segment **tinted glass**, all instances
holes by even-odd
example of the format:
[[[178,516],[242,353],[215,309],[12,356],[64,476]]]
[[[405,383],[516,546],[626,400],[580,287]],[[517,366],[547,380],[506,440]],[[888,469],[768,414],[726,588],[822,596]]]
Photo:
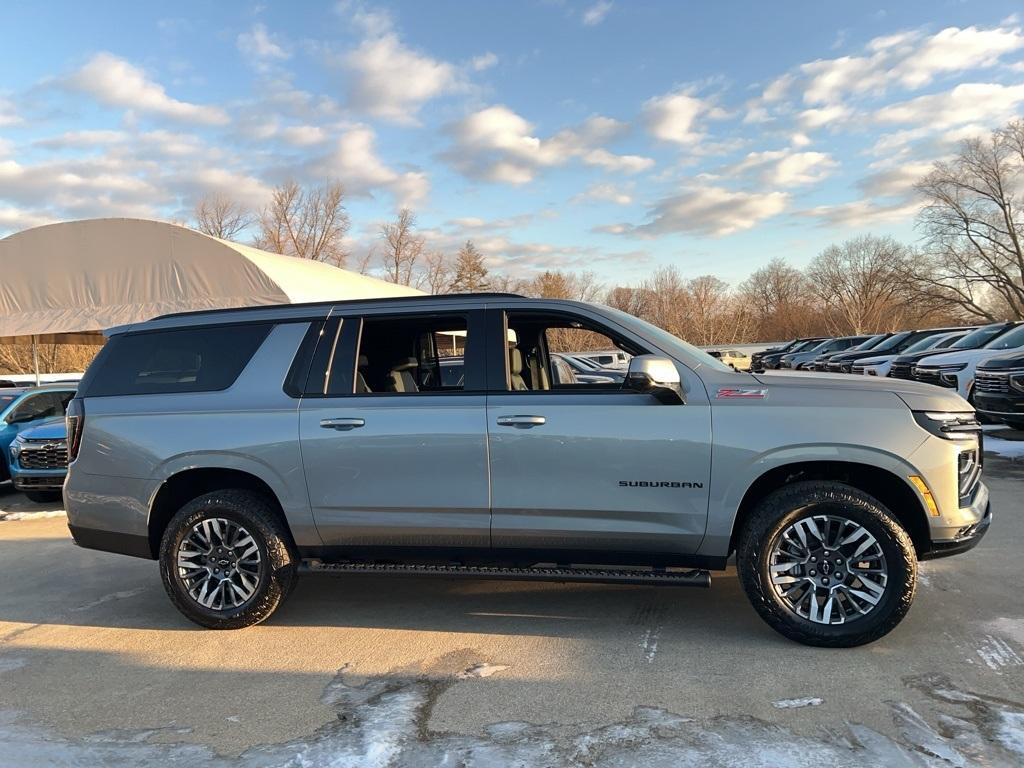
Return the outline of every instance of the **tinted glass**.
[[[906,331],[894,335],[883,341],[874,348],[874,351],[881,352],[889,350],[903,349],[902,344],[912,332]]]
[[[952,346],[956,349],[973,349],[982,347],[994,339],[1007,328],[1004,323],[998,323],[981,327],[967,334]]]
[[[272,325],[263,323],[226,326],[210,326],[162,331],[153,331],[116,336],[109,341],[90,369],[81,386],[81,394],[86,397],[224,390],[231,386],[268,334]]]
[[[1021,325],[990,342],[986,347],[990,349],[1013,349],[1024,346],[1024,325]]]

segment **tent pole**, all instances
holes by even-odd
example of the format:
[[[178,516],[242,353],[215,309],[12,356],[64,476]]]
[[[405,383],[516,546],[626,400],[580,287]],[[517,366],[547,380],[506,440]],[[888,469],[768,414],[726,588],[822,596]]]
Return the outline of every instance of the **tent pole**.
[[[37,336],[33,334],[32,339],[32,349],[33,367],[35,375],[35,382],[36,386],[40,386],[40,375],[39,366]]]

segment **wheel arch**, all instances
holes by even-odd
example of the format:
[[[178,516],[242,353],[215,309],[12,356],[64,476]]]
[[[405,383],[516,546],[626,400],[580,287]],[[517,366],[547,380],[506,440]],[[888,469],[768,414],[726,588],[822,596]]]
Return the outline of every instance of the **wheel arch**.
[[[930,549],[930,534],[926,510],[921,500],[909,482],[890,470],[875,465],[852,461],[825,460],[793,462],[774,467],[761,474],[747,489],[739,505],[733,524],[728,552],[734,552],[739,535],[758,502],[770,493],[791,483],[806,480],[841,482],[869,494],[885,506],[909,534],[919,558]]]
[[[182,470],[166,478],[158,488],[151,502],[148,523],[148,536],[150,550],[154,559],[158,556],[161,538],[169,522],[179,509],[193,499],[213,491],[229,489],[243,489],[252,491],[266,497],[291,540],[291,531],[288,520],[277,494],[266,481],[249,472],[235,468],[223,467],[202,467]],[[294,549],[295,543],[293,539],[290,543]]]

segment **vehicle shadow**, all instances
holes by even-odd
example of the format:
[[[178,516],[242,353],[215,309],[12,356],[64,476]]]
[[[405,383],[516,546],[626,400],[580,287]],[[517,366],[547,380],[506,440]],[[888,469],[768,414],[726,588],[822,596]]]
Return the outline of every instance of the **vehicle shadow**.
[[[464,578],[369,575],[303,575],[287,601],[265,625],[282,628],[321,627],[545,636],[584,639],[601,637],[628,627],[658,626],[686,636],[778,639],[751,610],[732,571],[714,578],[712,589],[484,580]],[[69,537],[39,538],[9,538],[0,528],[0,581],[13,587],[0,593],[0,623],[82,626],[113,628],[204,632],[176,612],[164,592],[156,562],[76,548]]]

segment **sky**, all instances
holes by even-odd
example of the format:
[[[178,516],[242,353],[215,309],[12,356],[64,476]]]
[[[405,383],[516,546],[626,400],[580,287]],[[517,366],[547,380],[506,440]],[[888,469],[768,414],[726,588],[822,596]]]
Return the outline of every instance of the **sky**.
[[[1018,2],[721,2],[565,0],[386,2],[58,2],[5,0],[0,58],[0,236],[53,221],[109,216],[187,220],[197,198],[219,192],[259,210],[276,183],[342,181],[352,222],[350,247],[356,258],[373,246],[381,224],[404,205],[413,209],[430,248],[453,251],[472,238],[492,269],[524,278],[546,269],[591,270],[608,283],[636,283],[662,265],[675,265],[686,277],[712,273],[734,284],[775,256],[802,267],[829,244],[868,232],[916,242],[914,182],[962,142],[1024,114],[1024,23]]]

